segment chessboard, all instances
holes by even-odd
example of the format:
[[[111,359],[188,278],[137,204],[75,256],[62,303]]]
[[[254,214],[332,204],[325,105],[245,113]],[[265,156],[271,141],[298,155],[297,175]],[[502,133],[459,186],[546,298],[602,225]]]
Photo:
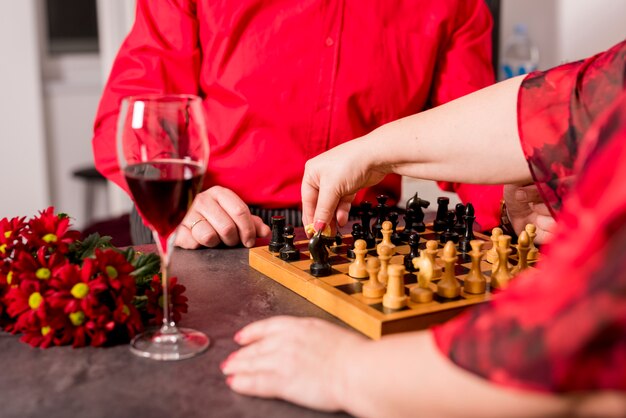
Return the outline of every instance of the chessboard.
[[[432,325],[445,322],[458,314],[468,307],[489,301],[497,290],[490,288],[490,278],[492,271],[492,264],[486,261],[484,256],[481,262],[481,269],[487,281],[487,289],[485,293],[476,295],[466,293],[462,290],[460,296],[453,299],[445,299],[435,294],[432,302],[418,303],[409,300],[406,306],[400,309],[390,309],[382,305],[382,298],[365,298],[362,293],[362,285],[366,281],[353,278],[348,275],[348,269],[353,260],[347,257],[347,250],[353,242],[351,235],[344,235],[341,244],[330,247],[330,261],[333,273],[325,277],[316,277],[310,274],[311,261],[308,249],[308,240],[296,241],[295,245],[300,251],[300,260],[287,262],[280,259],[277,253],[272,253],[267,246],[251,248],[249,255],[250,266],[303,297],[372,339],[378,339],[388,334],[424,329]],[[470,271],[471,261],[469,255],[458,252],[455,267],[455,275],[461,284]],[[419,250],[424,249],[428,240],[439,240],[439,234],[435,232],[431,224],[426,226],[426,231],[420,234]],[[409,245],[396,245],[396,252],[389,264],[403,264],[404,255],[410,253]],[[417,286],[417,274],[407,272],[404,276],[405,293],[408,297],[411,287]],[[489,236],[475,232],[476,239],[485,241],[483,249],[488,250],[493,246]],[[514,248],[508,258],[511,266],[517,265],[517,253]],[[443,249],[443,244],[439,244],[436,264],[443,267],[443,263],[440,257]],[[376,250],[372,248],[367,255],[376,257]],[[435,291],[437,279],[434,279],[430,286]]]

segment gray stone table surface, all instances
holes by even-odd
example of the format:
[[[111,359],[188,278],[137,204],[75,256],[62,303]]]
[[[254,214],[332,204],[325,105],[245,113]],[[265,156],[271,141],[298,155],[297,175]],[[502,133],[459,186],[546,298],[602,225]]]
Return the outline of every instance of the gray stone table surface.
[[[280,314],[321,317],[339,324],[339,321],[284,287],[252,269],[248,264],[248,249],[236,248],[188,251],[177,249],[173,255],[172,271],[186,287],[189,300],[189,312],[179,324],[206,332],[213,339],[210,349],[198,358],[175,362],[160,362],[140,358],[131,354],[126,344],[108,348],[87,348],[55,347],[44,350],[32,348],[12,335],[0,332],[0,417],[35,417],[56,418],[79,417],[187,417],[305,417],[344,416],[319,413],[277,400],[265,400],[241,396],[228,390],[218,365],[238,346],[231,340],[235,332],[252,321]]]

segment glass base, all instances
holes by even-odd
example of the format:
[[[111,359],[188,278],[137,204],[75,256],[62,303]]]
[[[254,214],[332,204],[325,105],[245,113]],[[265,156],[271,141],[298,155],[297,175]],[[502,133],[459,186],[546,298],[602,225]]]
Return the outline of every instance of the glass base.
[[[207,350],[210,344],[210,340],[208,336],[201,332],[192,329],[184,328],[170,328],[170,332],[164,332],[160,329],[148,330],[134,337],[130,344],[130,349],[133,354],[142,357],[157,360],[167,361],[180,360],[190,358],[200,354]]]

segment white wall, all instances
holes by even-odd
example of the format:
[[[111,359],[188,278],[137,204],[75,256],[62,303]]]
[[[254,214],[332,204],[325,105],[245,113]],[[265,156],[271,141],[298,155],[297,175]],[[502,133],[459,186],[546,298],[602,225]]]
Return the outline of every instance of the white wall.
[[[584,58],[602,51],[608,48],[622,40],[626,39],[626,0],[559,0],[559,7],[558,23],[559,31],[559,43],[557,51],[558,62],[568,62]]]
[[[0,160],[0,217],[7,217],[33,215],[50,204],[45,139],[43,124],[42,91],[39,55],[39,40],[37,26],[36,0],[22,0],[18,1],[0,1]]]

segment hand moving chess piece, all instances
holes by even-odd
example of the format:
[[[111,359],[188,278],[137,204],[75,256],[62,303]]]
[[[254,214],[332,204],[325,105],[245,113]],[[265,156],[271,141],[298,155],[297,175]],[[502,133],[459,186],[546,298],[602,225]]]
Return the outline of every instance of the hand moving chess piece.
[[[422,251],[419,257],[413,259],[413,265],[415,269],[420,270],[417,274],[418,280],[417,286],[412,287],[410,291],[410,298],[413,302],[420,303],[427,303],[433,301],[433,290],[429,287],[433,277],[434,267],[430,257],[426,256],[425,251]]]
[[[281,259],[285,261],[295,261],[300,260],[300,253],[299,249],[295,247],[294,242],[294,228],[291,224],[284,227],[284,231],[283,236],[285,240],[285,243],[279,252]]]
[[[404,275],[405,271],[404,266],[396,264],[388,266],[388,272],[389,278],[387,286],[387,290],[383,297],[382,303],[384,307],[392,309],[399,309],[407,305],[407,297],[404,290]]]
[[[390,260],[393,255],[393,250],[389,246],[383,245],[382,247],[380,244],[377,248],[377,253],[381,266],[378,276],[378,280],[384,284],[387,285],[388,276],[387,269],[389,265]]]
[[[433,278],[438,278],[442,276],[442,270],[440,266],[436,262],[436,258],[438,250],[438,242],[434,240],[428,240],[426,244],[426,248],[425,253],[430,259],[433,265]]]
[[[472,249],[469,253],[471,260],[471,267],[470,271],[464,280],[464,292],[471,294],[483,294],[486,290],[486,279],[481,270],[480,264],[483,255],[482,247],[485,241],[479,240],[473,240],[469,242]]]
[[[380,261],[375,257],[368,257],[367,259],[366,268],[369,276],[369,280],[363,284],[362,289],[363,296],[367,298],[379,298],[383,296],[385,292],[385,285],[378,281],[378,274],[380,270],[381,266]]]
[[[349,269],[348,273],[350,277],[360,279],[364,279],[368,277],[368,272],[366,266],[365,258],[367,254],[368,250],[366,248],[367,245],[365,241],[360,239],[355,242],[354,255],[355,253],[355,261],[349,265]]]
[[[528,235],[529,239],[529,244],[528,261],[533,261],[538,259],[538,250],[534,244],[534,240],[536,236],[536,226],[533,224],[528,224],[525,226],[525,230]]]
[[[530,239],[527,232],[525,230],[520,233],[518,240],[517,250],[518,252],[518,264],[512,269],[511,274],[516,275],[529,267],[527,262],[530,249]]]
[[[272,236],[269,245],[269,251],[277,254],[285,243],[284,235],[285,221],[285,217],[280,215],[272,216],[271,220]]]
[[[329,260],[329,253],[327,248],[334,240],[322,235],[322,231],[318,231],[309,241],[308,249],[313,260],[310,267],[310,271],[313,276],[322,277],[330,275],[332,270]]]
[[[455,275],[455,266],[457,259],[457,253],[455,245],[452,241],[448,241],[445,245],[443,251],[442,259],[444,263],[444,271],[442,277],[437,284],[437,294],[443,298],[452,299],[460,296],[461,286]]]
[[[498,244],[498,240],[501,235],[503,235],[503,231],[501,228],[497,227],[492,229],[492,233],[490,238],[492,246],[487,252],[486,257],[486,261],[490,263],[495,264],[498,260],[497,248]],[[495,266],[491,271],[495,271]]]
[[[491,287],[495,289],[503,289],[507,287],[512,276],[511,275],[508,262],[508,258],[512,251],[510,247],[511,237],[507,235],[501,235],[498,239],[498,244],[496,249],[499,257],[497,270],[491,274]]]

